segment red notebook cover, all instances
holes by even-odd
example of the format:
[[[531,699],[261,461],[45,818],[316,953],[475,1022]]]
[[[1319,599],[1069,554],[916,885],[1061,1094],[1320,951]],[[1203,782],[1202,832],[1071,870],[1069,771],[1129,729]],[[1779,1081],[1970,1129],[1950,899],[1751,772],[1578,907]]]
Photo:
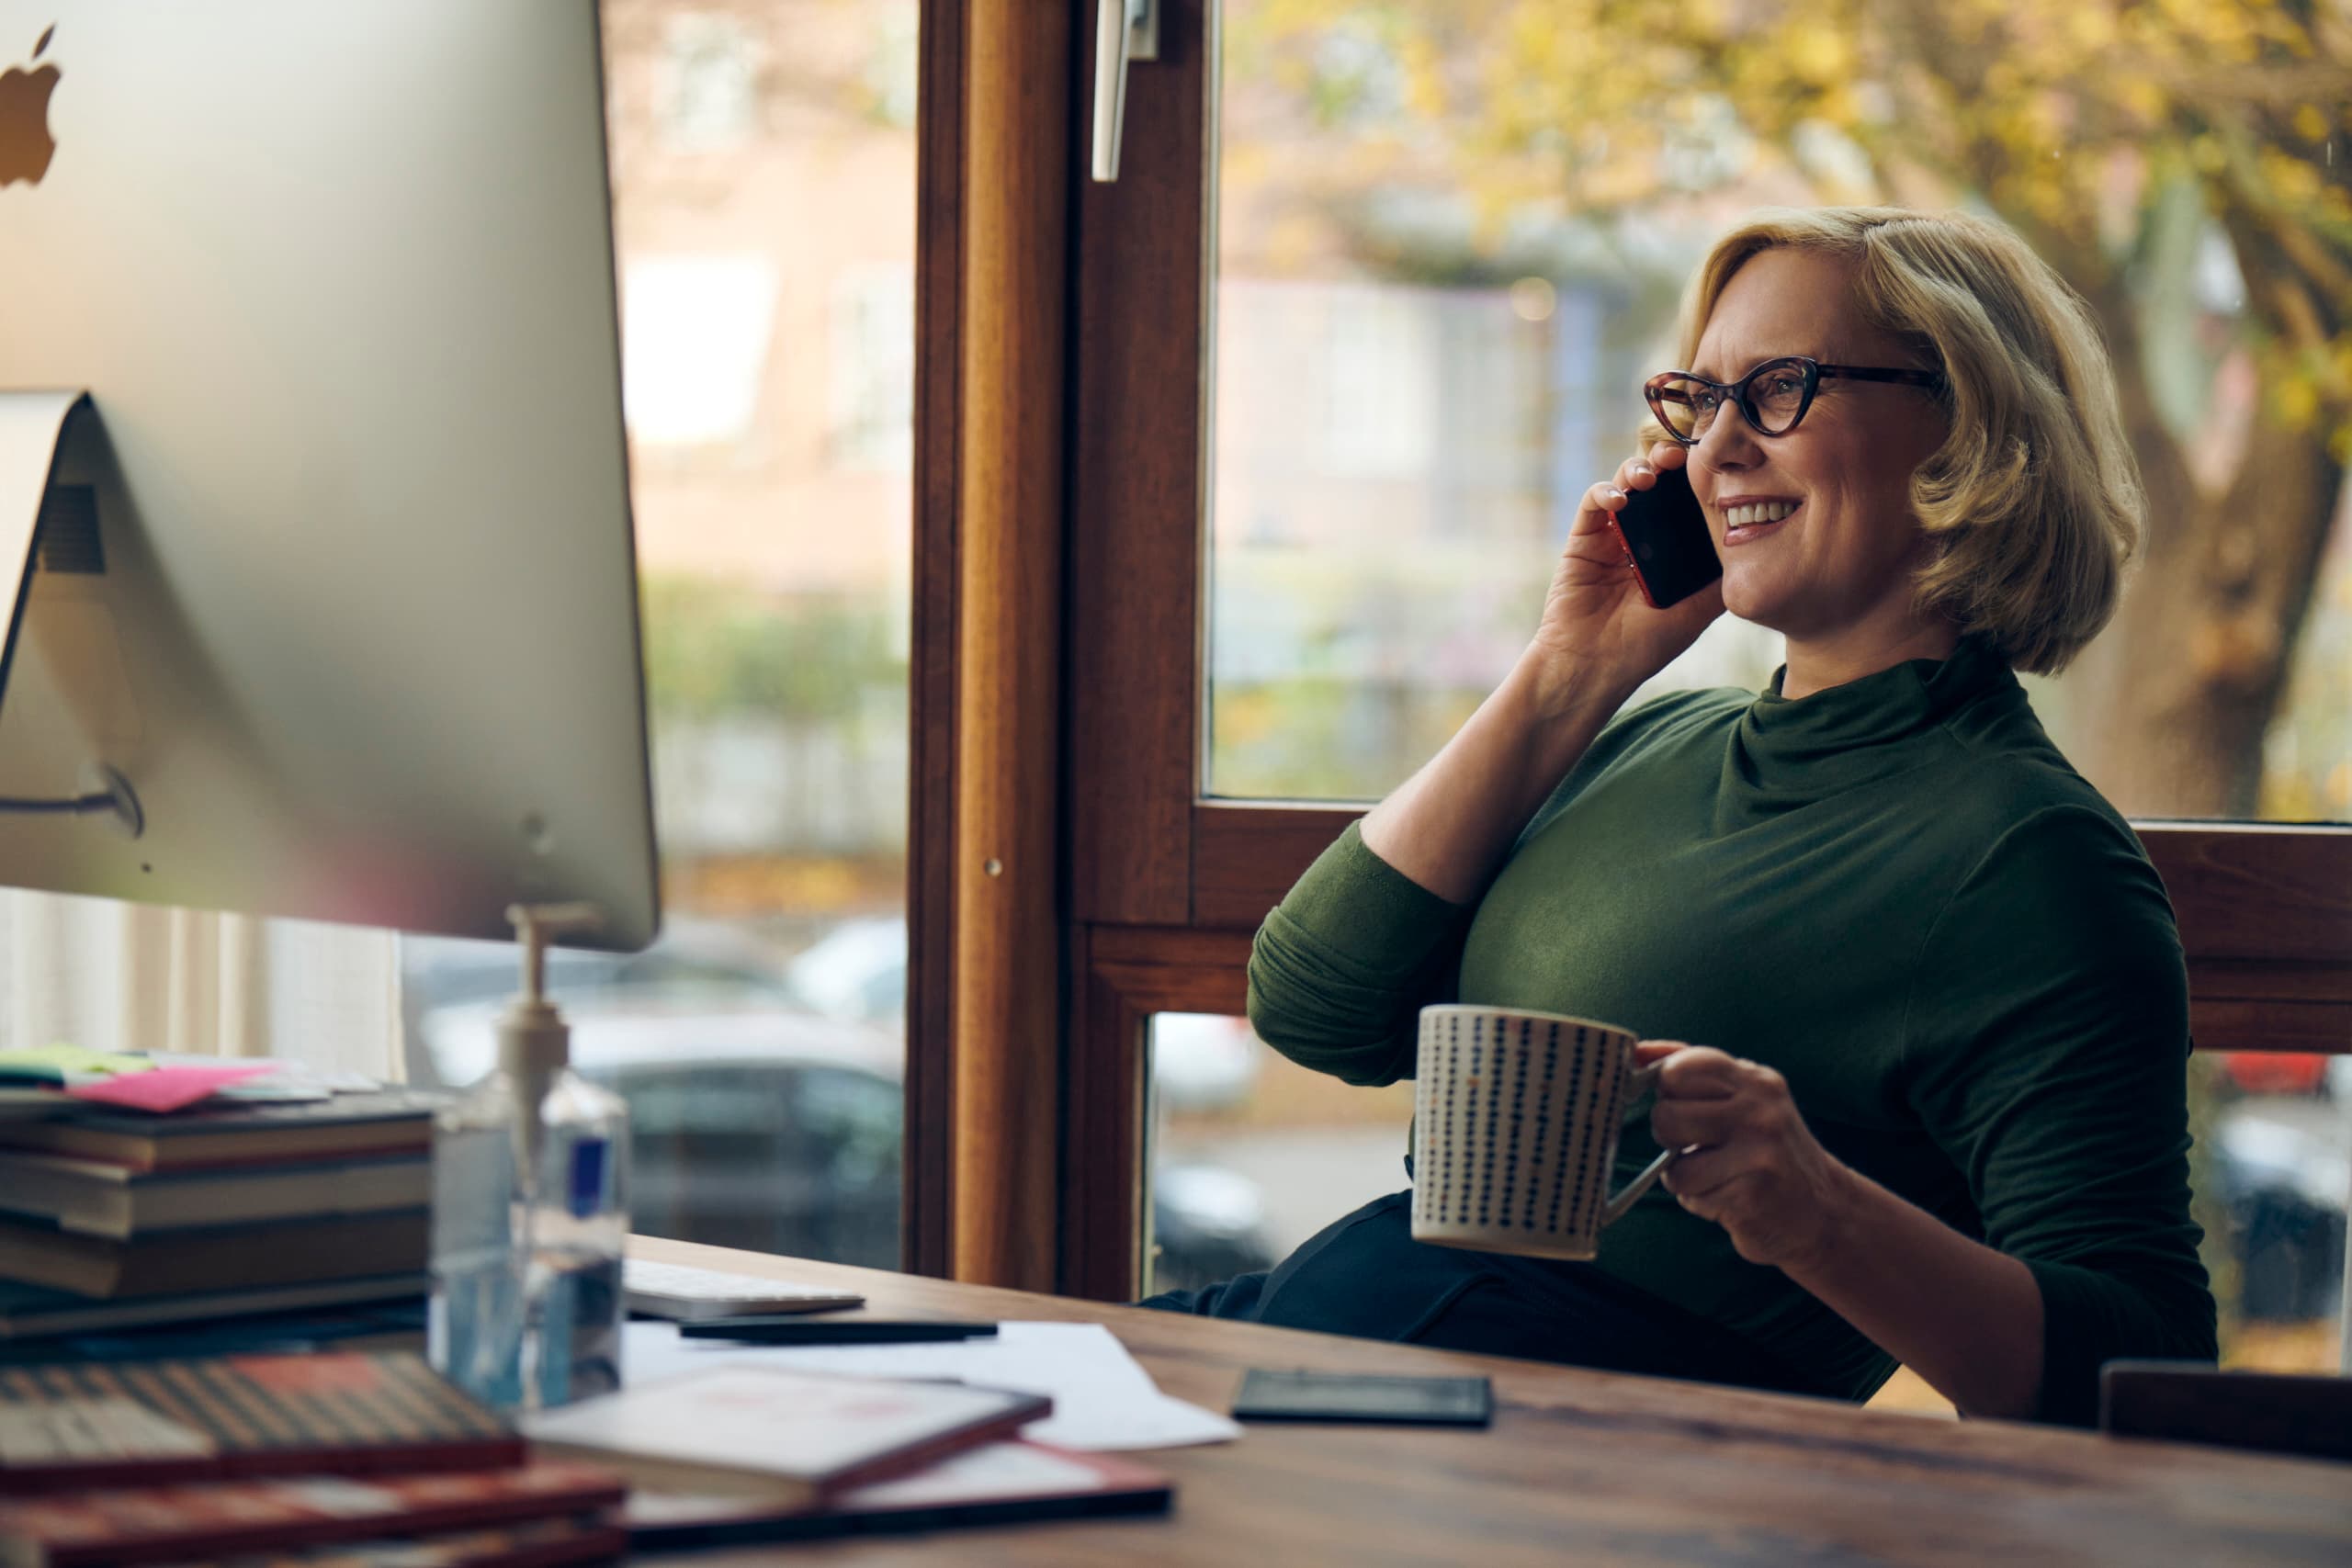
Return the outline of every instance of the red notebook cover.
[[[523,1441],[504,1421],[441,1378],[412,1352],[238,1356],[145,1361],[38,1363],[0,1367],[0,1495],[150,1484],[250,1475],[366,1473],[512,1467],[524,1458]]]
[[[616,1473],[587,1465],[550,1462],[513,1469],[366,1477],[316,1475],[78,1492],[0,1501],[0,1561],[14,1568],[79,1568],[165,1562],[311,1544],[352,1541],[597,1512],[618,1506],[628,1492]]]

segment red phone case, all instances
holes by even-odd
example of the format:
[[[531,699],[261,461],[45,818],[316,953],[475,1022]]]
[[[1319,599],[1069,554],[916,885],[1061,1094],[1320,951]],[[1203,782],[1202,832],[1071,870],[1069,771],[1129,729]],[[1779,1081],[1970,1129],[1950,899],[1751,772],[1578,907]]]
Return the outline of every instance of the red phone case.
[[[1611,513],[1609,520],[1610,530],[1619,546],[1626,564],[1633,571],[1637,589],[1647,605],[1655,611],[1658,606],[1636,561],[1630,545],[1618,526],[1615,514]]]
[[[1634,574],[1645,604],[1654,611],[1670,607],[1721,576],[1721,561],[1707,533],[1701,507],[1680,469],[1660,471],[1653,491],[1629,491],[1623,507],[1608,514],[1611,528]],[[1623,524],[1639,508],[1634,533],[1642,536],[1643,545],[1635,547]]]

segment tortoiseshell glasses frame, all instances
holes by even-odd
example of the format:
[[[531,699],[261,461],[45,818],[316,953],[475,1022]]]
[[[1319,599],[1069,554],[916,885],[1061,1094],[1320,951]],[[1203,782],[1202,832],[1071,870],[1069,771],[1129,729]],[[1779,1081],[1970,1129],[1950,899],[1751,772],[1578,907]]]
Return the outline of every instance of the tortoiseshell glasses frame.
[[[1939,373],[1919,369],[1828,365],[1795,355],[1767,359],[1734,382],[1718,382],[1688,371],[1669,371],[1653,377],[1645,384],[1645,395],[1652,412],[1669,437],[1687,447],[1699,444],[1726,400],[1737,406],[1751,427],[1763,436],[1781,436],[1796,428],[1812,404],[1822,379],[1839,378],[1941,388],[1945,380]]]

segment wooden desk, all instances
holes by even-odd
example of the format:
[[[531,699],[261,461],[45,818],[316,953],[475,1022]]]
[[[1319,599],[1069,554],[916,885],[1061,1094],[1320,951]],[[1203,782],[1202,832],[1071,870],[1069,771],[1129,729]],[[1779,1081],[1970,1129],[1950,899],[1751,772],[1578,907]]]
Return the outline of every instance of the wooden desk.
[[[1249,1365],[1407,1373],[1481,1372],[1493,1378],[1498,1415],[1487,1431],[1254,1426],[1239,1443],[1154,1451],[1142,1458],[1177,1481],[1175,1510],[1167,1517],[1048,1523],[662,1559],[716,1565],[771,1562],[1059,1565],[1476,1563],[1773,1565],[1886,1562],[1983,1565],[2352,1563],[2352,1466],[1995,1422],[1977,1423],[1864,1411],[1853,1406],[1227,1323],[640,1237],[631,1255],[860,1290],[873,1311],[890,1315],[1104,1322],[1170,1393],[1224,1412]]]

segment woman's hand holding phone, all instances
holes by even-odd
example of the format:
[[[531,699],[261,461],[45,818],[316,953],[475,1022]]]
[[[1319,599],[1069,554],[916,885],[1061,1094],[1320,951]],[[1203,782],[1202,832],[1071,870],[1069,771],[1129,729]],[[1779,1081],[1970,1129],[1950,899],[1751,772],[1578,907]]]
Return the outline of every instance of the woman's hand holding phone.
[[[1537,662],[1542,683],[1563,692],[1603,682],[1630,691],[1684,651],[1724,609],[1720,579],[1663,609],[1652,609],[1614,525],[1614,515],[1626,505],[1629,492],[1654,488],[1660,470],[1681,468],[1688,453],[1677,444],[1663,442],[1622,466],[1613,481],[1596,484],[1585,494],[1552,581],[1539,626],[1525,657]]]
[[[1363,820],[1362,843],[1405,877],[1452,903],[1475,903],[1520,834],[1631,691],[1690,645],[1724,607],[1718,578],[1662,610],[1651,608],[1611,521],[1628,495],[1654,487],[1657,471],[1683,465],[1682,448],[1668,444],[1621,468],[1614,485],[1595,485],[1583,500],[1555,574],[1537,631],[1512,671],[1437,754]],[[1679,582],[1688,587],[1700,574],[1686,570]]]

